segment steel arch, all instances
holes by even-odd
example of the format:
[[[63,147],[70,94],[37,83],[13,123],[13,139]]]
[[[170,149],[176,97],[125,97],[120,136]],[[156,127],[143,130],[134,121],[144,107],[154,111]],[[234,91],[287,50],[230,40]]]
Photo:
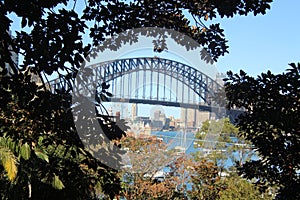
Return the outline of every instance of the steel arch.
[[[173,78],[178,79],[182,83],[186,85],[196,93],[201,98],[208,104],[211,105],[211,97],[215,96],[215,92],[222,87],[219,84],[211,78],[205,74],[194,68],[185,64],[172,60],[163,58],[153,57],[143,57],[141,58],[135,58],[121,59],[95,64],[91,66],[95,74],[101,75],[101,78],[97,80],[107,81],[107,82],[122,76],[128,74],[138,71],[151,71],[160,73],[164,73]]]
[[[97,82],[107,82],[115,79],[124,75],[132,73],[138,71],[151,71],[161,73],[165,73],[173,78],[178,79],[182,83],[186,85],[196,93],[202,99],[209,105],[213,104],[211,99],[215,96],[215,92],[219,90],[222,87],[217,82],[210,77],[196,69],[180,62],[168,59],[156,57],[142,57],[138,58],[132,58],[120,59],[98,63],[85,67],[85,69],[90,69],[89,76],[84,77],[86,78],[85,84],[94,84]],[[72,84],[63,78],[59,78],[49,82],[50,88],[54,93],[56,89],[66,89],[64,90],[72,89],[72,86],[76,83],[72,82]]]

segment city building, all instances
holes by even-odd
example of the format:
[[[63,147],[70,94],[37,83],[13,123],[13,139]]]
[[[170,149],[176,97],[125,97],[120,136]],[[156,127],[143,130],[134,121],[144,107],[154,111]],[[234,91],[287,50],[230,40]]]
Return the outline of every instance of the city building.
[[[184,108],[182,108],[181,111],[181,116],[180,121],[182,122],[180,126],[182,128],[195,128],[199,127],[202,123],[203,122],[211,118],[211,113],[206,111],[200,111],[196,109]]]
[[[162,110],[156,110],[155,112],[154,110],[153,117],[151,120],[151,128],[155,129],[156,130],[162,130],[164,128],[166,120],[166,118],[165,114],[160,111]]]
[[[138,113],[138,105],[136,104],[132,104],[131,119],[133,122],[136,118]]]

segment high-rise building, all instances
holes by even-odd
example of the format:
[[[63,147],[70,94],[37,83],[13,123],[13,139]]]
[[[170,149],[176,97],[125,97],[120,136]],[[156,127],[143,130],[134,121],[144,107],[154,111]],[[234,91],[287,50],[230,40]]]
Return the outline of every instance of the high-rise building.
[[[137,104],[132,104],[131,118],[133,122],[136,118],[138,113],[138,108]]]
[[[188,109],[182,108],[181,111],[181,117],[180,119],[182,123],[181,122],[181,126],[183,126],[187,125],[187,128],[194,128],[199,127],[201,123],[211,118],[211,113],[206,111],[200,111],[196,109],[192,109],[186,108]],[[184,128],[186,127],[181,127]]]
[[[181,108],[181,118],[182,126],[185,126],[181,128],[185,128],[186,125],[191,128],[195,126],[197,110],[193,109],[185,108]]]
[[[160,110],[156,110],[153,112],[153,116],[151,118],[151,127],[158,130],[161,129],[163,129],[164,125],[165,125],[166,117],[164,113]]]

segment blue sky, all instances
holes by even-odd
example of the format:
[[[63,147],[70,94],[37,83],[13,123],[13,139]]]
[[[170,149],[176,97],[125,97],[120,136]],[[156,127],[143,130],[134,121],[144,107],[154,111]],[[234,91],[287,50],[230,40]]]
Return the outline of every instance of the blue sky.
[[[219,59],[218,63],[216,65],[219,71],[224,72],[231,70],[236,73],[241,69],[245,70],[248,74],[255,76],[270,69],[274,73],[281,73],[288,68],[288,63],[295,62],[300,62],[300,11],[300,0],[276,0],[271,4],[271,8],[265,15],[253,16],[252,14],[244,17],[236,17],[229,19],[216,20],[220,22],[222,28],[224,28],[229,47],[229,53]]]

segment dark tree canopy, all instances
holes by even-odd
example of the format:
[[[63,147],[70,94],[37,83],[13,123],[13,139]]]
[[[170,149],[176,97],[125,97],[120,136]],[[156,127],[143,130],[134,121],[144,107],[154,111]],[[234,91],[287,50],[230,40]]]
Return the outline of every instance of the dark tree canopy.
[[[66,199],[95,199],[100,194],[105,194],[113,197],[120,191],[119,178],[117,178],[117,171],[100,162],[92,153],[89,149],[85,148],[75,129],[72,113],[70,107],[71,101],[70,94],[62,91],[56,94],[43,90],[43,86],[37,86],[31,79],[29,69],[24,74],[22,73],[12,77],[2,77],[0,84],[0,91],[1,95],[0,102],[1,106],[0,113],[0,165],[0,193],[1,199],[53,199],[57,198]],[[116,131],[112,130],[113,124],[106,133],[115,136]],[[108,126],[103,126],[104,130]]]
[[[240,74],[234,74],[228,71],[228,77],[225,88],[228,100],[228,108],[238,107],[247,109],[245,113],[238,118],[237,124],[241,131],[241,134],[255,146],[260,157],[258,161],[251,161],[245,164],[241,169],[241,173],[248,178],[256,178],[261,185],[279,187],[278,199],[300,199],[300,156],[299,151],[300,137],[300,65],[292,63],[286,73],[275,75],[269,71],[255,78],[249,76],[241,70]]]
[[[91,52],[92,47],[96,47],[111,36],[133,28],[158,27],[178,31],[192,38],[205,48],[207,54],[203,58],[211,62],[228,52],[227,42],[219,24],[211,24],[207,21],[218,17],[231,17],[235,15],[264,14],[270,7],[271,0],[169,0],[165,1],[147,0],[136,1],[114,0],[75,0],[71,1],[63,0],[0,0],[0,104],[0,148],[1,160],[0,173],[1,195],[5,194],[4,199],[24,199],[32,197],[32,199],[53,199],[59,197],[66,199],[90,199],[99,198],[99,195],[108,195],[112,198],[120,192],[120,186],[116,171],[105,165],[95,158],[95,153],[103,157],[108,155],[96,144],[92,152],[84,148],[75,129],[71,111],[70,91],[60,90],[52,94],[43,82],[41,87],[32,78],[32,74],[38,76],[40,81],[46,82],[44,76],[53,74],[68,79],[74,79],[83,59]],[[119,140],[124,134],[124,129],[120,130],[113,121],[109,121],[104,115],[100,117],[110,123],[100,123],[103,131],[111,141]],[[160,52],[166,49],[164,35],[158,35],[154,32],[146,33],[153,37],[154,51]],[[12,54],[18,54],[23,60],[20,67],[12,58]],[[190,44],[184,44],[181,38],[173,38],[177,43],[185,46],[189,49],[195,48]],[[123,43],[117,42],[107,46],[113,50],[118,50]],[[11,26],[13,21],[17,23],[16,16],[20,21],[21,30],[16,30]],[[83,44],[83,37],[89,35],[93,44]],[[135,37],[129,37],[126,42],[137,42]],[[91,130],[98,120],[90,120]],[[88,110],[81,112],[92,113]]]

